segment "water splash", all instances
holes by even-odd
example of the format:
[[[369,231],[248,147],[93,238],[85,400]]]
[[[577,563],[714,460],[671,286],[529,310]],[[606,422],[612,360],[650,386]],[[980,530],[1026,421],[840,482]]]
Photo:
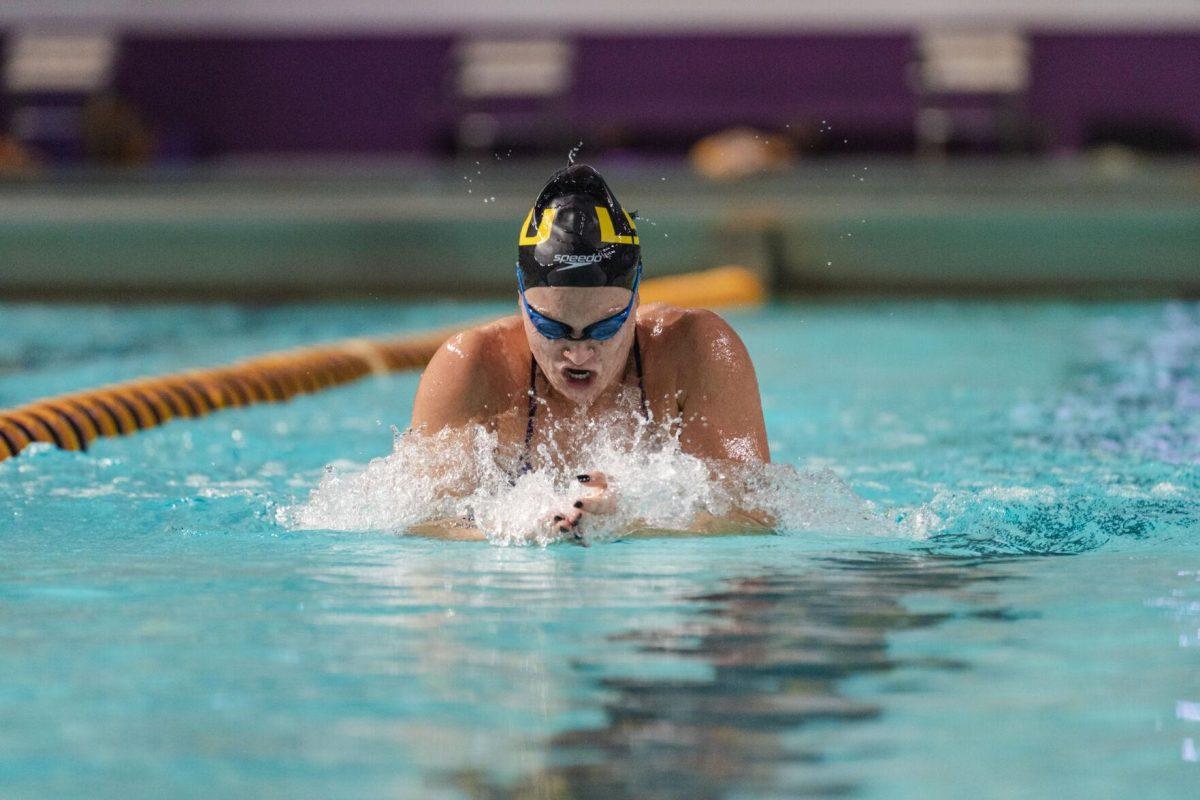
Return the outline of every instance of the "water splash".
[[[574,147],[569,150],[568,155],[568,166],[574,165],[576,161],[579,152],[583,145],[583,141],[581,139]]]
[[[291,529],[382,530],[401,532],[421,522],[441,518],[471,519],[494,545],[550,544],[561,539],[548,520],[583,495],[584,488],[573,476],[585,471],[604,471],[619,500],[615,514],[587,517],[580,527],[588,540],[611,539],[632,531],[648,529],[686,530],[698,514],[723,516],[735,507],[761,509],[776,519],[778,531],[893,536],[903,533],[829,470],[800,471],[786,465],[713,464],[682,452],[678,437],[661,434],[663,429],[642,423],[631,433],[607,419],[573,421],[580,458],[540,447],[538,462],[555,464],[514,477],[518,459],[498,445],[495,435],[480,427],[431,435],[410,432],[396,436],[392,453],[349,475],[332,468],[305,502],[278,511],[278,521]]]

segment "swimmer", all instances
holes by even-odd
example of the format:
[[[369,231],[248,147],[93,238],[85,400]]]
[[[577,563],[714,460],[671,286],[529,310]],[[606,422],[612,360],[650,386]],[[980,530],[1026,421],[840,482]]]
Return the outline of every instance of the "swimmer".
[[[707,461],[718,475],[722,464],[768,462],[768,445],[755,371],[744,345],[729,325],[712,311],[639,303],[638,288],[643,269],[635,219],[625,212],[600,174],[589,165],[575,164],[556,173],[540,193],[520,229],[516,273],[519,306],[515,315],[458,334],[442,345],[422,375],[414,403],[412,430],[431,434],[448,429],[464,431],[480,424],[498,437],[499,449],[510,456],[515,472],[587,464],[576,434],[600,420],[607,430],[628,428],[631,438],[642,418],[678,437],[682,451]],[[569,498],[544,521],[548,531],[582,541],[589,518],[613,513],[620,503],[620,492],[601,471],[579,472],[582,496]],[[756,509],[736,509],[720,519],[707,514],[687,526],[700,533],[764,530],[771,521]],[[454,539],[483,537],[465,521],[420,525],[415,532]]]

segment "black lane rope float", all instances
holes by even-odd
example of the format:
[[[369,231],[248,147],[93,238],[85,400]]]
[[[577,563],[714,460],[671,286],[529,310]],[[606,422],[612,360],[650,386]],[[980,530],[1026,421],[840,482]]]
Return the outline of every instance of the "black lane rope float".
[[[232,365],[136,380],[41,400],[16,408],[0,411],[0,461],[16,455],[33,442],[46,442],[61,449],[85,451],[96,438],[126,435],[157,426],[174,419],[200,417],[221,409],[283,400],[350,382],[368,375],[421,367],[428,362],[442,342],[458,328],[435,331],[391,340],[350,340],[336,344],[269,354]]]

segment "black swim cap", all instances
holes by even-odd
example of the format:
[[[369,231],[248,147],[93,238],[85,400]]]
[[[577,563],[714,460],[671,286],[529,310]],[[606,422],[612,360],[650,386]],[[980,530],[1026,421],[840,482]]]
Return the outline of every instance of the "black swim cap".
[[[518,264],[527,288],[538,286],[569,286],[584,287],[615,286],[631,289],[640,259],[640,246],[633,218],[624,211],[602,177],[591,166],[576,164],[556,172],[539,195],[519,231]]]

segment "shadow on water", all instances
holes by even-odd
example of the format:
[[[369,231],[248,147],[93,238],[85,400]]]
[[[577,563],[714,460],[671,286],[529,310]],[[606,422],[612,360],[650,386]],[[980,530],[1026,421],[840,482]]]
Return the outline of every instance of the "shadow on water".
[[[712,669],[707,679],[600,678],[600,685],[611,693],[602,727],[569,730],[549,740],[549,765],[511,785],[497,785],[482,771],[459,772],[450,778],[456,787],[472,798],[715,798],[738,796],[834,797],[854,794],[857,788],[852,781],[823,779],[811,768],[828,759],[819,746],[798,744],[789,734],[815,723],[838,726],[878,716],[879,707],[845,696],[839,687],[845,678],[903,668],[954,670],[968,667],[955,660],[899,658],[888,650],[888,634],[936,626],[961,612],[913,613],[901,601],[912,592],[935,593],[952,600],[965,586],[1009,578],[988,568],[1000,562],[900,554],[860,554],[819,559],[814,568],[803,572],[781,570],[725,581],[718,591],[688,599],[698,604],[696,623],[682,628],[633,630],[611,637],[615,642],[634,643],[641,653],[701,661]],[[978,592],[971,598],[969,616],[1004,623],[1017,618],[1006,608],[980,608]]]

